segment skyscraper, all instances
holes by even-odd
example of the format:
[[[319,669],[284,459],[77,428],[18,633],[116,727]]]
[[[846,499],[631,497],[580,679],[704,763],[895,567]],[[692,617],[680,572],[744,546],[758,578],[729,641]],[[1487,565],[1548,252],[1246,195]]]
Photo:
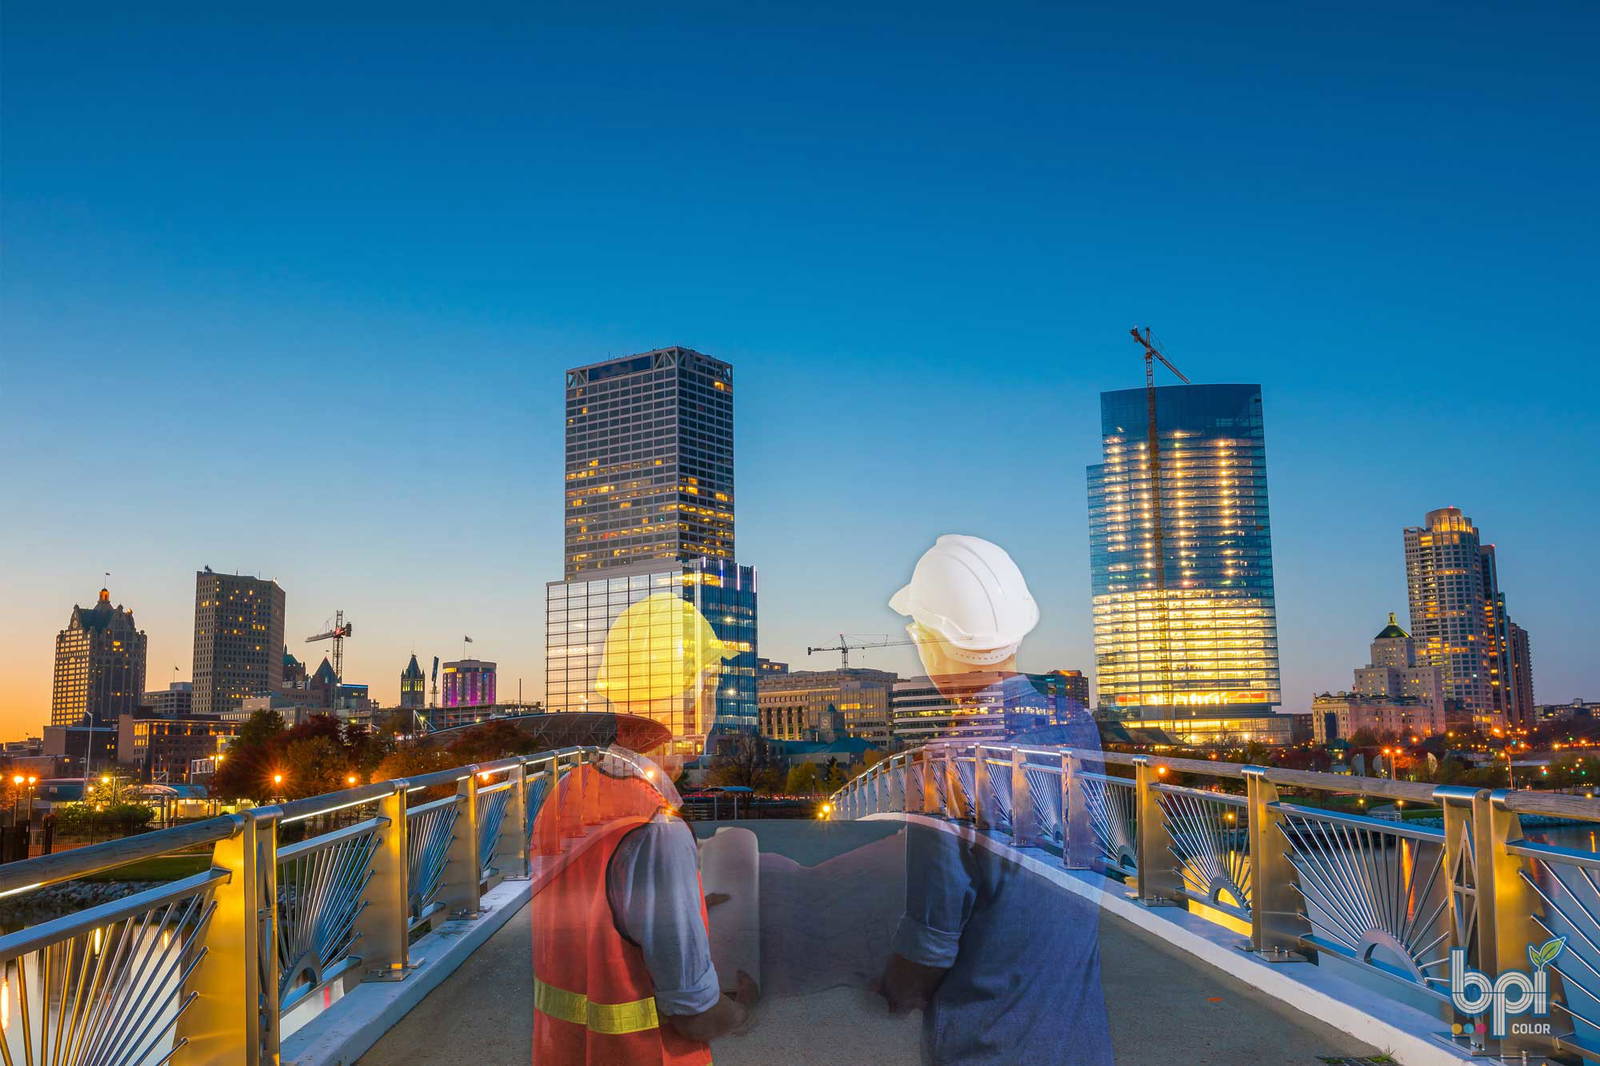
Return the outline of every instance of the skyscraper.
[[[425,708],[426,692],[426,678],[413,652],[407,665],[400,676],[400,688],[399,707],[404,708]]]
[[[93,608],[73,607],[67,627],[57,634],[52,695],[51,725],[62,726],[87,725],[116,727],[120,714],[132,714],[138,707],[143,694],[146,670],[146,634],[136,629],[132,611],[119,605],[113,608],[108,590],[103,587]]]
[[[1155,389],[1160,479],[1152,484],[1147,453],[1147,394],[1143,388],[1107,392],[1101,396],[1103,462],[1088,468],[1094,636],[1100,712],[1143,718],[1263,714],[1281,701],[1261,393],[1258,384],[1172,385]]]
[[[731,365],[685,348],[673,347],[569,370],[566,375],[565,578],[650,562],[684,562],[698,558],[730,560],[734,559],[733,381]]]
[[[273,694],[282,684],[285,662],[284,640],[285,592],[275,582],[246,576],[219,574],[208,568],[197,573],[193,669],[193,711],[198,714],[222,713],[237,708],[246,697]]]
[[[1532,676],[1532,658],[1528,632],[1519,625],[1508,620],[1509,640],[1510,690],[1509,721],[1514,728],[1531,728],[1537,723]]]
[[[673,347],[572,369],[566,374],[565,580],[547,584],[546,710],[605,710],[609,705],[595,687],[608,634],[630,606],[666,590],[682,597],[709,623],[727,653],[714,693],[693,688],[680,696],[651,700],[650,716],[671,728],[680,753],[704,752],[718,733],[756,730],[756,574],[751,567],[737,565],[734,558],[733,375],[729,364],[685,348]],[[641,661],[629,665],[640,678],[682,670],[681,664]]]
[[[1411,627],[1420,661],[1441,668],[1446,701],[1454,701],[1475,726],[1482,729],[1503,728],[1515,711],[1512,690],[1511,637],[1504,597],[1499,591],[1495,548],[1482,543],[1478,530],[1459,508],[1447,507],[1428,512],[1425,526],[1405,528],[1404,538]]]

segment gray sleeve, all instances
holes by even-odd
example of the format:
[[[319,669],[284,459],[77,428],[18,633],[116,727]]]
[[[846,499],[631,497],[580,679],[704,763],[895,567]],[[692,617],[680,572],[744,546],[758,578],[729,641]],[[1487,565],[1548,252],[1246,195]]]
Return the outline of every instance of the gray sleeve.
[[[700,1014],[716,1005],[722,995],[711,959],[708,937],[702,917],[703,904],[698,873],[698,852],[691,829],[680,820],[659,814],[652,821],[628,834],[619,844],[607,870],[607,891],[611,909],[622,932],[640,946],[654,985],[658,1011],[667,1016]]]

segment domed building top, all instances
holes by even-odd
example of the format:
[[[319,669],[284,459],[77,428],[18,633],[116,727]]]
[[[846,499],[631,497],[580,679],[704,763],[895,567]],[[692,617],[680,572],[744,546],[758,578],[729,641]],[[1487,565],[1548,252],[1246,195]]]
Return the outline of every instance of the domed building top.
[[[1376,635],[1375,640],[1396,639],[1409,639],[1410,634],[1397,624],[1395,612],[1389,612],[1387,626]]]

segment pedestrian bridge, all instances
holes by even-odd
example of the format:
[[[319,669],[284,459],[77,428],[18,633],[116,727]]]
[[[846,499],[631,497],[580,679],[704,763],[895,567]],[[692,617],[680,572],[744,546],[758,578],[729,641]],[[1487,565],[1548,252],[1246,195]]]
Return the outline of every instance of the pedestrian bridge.
[[[1554,818],[1600,822],[1600,802],[1567,796],[1463,789],[1198,761],[1055,749],[965,745],[921,748],[880,763],[835,796],[830,821],[744,823],[760,841],[764,924],[786,891],[774,870],[800,880],[839,854],[866,853],[913,822],[994,852],[1065,900],[1091,900],[1097,908],[1104,989],[1118,1064],[1356,1061],[1385,1052],[1401,1063],[1586,1061],[1600,1057],[1600,892],[1597,854],[1524,835],[1522,823]],[[415,1064],[527,1062],[531,995],[526,867],[530,814],[558,776],[598,753],[580,747],[371,785],[0,867],[0,913],[20,913],[64,882],[165,856],[208,853],[200,871],[0,935],[0,1022],[7,1065]],[[917,1063],[918,1016],[890,1016],[866,990],[860,965],[848,981],[773,981],[748,1033],[717,1042],[720,1063]],[[1498,1038],[1450,1003],[1450,949],[1487,978],[1529,967],[1527,948],[1566,937],[1547,971],[1551,1008]],[[893,903],[899,888],[840,878],[832,867],[805,889]],[[1372,817],[1366,809],[1391,803],[1406,820]],[[790,931],[789,956],[805,955]]]

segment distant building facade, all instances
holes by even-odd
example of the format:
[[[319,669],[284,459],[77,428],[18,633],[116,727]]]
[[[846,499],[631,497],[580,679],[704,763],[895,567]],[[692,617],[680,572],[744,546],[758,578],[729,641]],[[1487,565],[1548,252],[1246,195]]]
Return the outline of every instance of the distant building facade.
[[[214,714],[237,709],[245,698],[271,694],[282,687],[286,654],[284,650],[285,592],[275,581],[216,573],[208,568],[196,574],[196,598],[193,664],[193,713]]]
[[[426,704],[426,677],[413,652],[407,665],[400,675],[400,688],[399,707],[405,709],[424,708]]]
[[[892,739],[896,744],[913,746],[933,740],[955,739],[964,741],[1001,740],[1014,735],[1063,723],[1039,707],[1006,707],[997,685],[1009,675],[990,672],[973,672],[954,680],[940,677],[939,683],[925,676],[902,679],[893,683],[891,698]],[[1042,696],[1058,696],[1063,718],[1075,707],[1068,695],[1068,687],[1059,674],[1025,674]]]
[[[1353,692],[1323,693],[1313,698],[1312,715],[1313,738],[1320,744],[1337,739],[1348,740],[1358,732],[1368,732],[1377,737],[1418,737],[1444,733],[1451,727],[1441,668],[1419,661],[1415,640],[1398,624],[1392,611],[1387,624],[1374,638],[1370,646],[1370,663],[1355,669]]]
[[[761,677],[789,674],[791,664],[765,658],[757,658],[757,674]]]
[[[137,709],[145,685],[147,636],[136,628],[132,611],[111,604],[109,590],[101,589],[93,608],[74,607],[67,626],[56,637],[51,714],[51,724],[59,726],[96,725],[114,727],[120,715]]]
[[[193,691],[191,682],[172,682],[167,689],[146,692],[141,701],[141,709],[160,717],[175,717],[186,716],[192,713]]]
[[[489,706],[496,703],[497,663],[472,658],[443,663],[443,684],[442,707],[449,708]]]
[[[1099,709],[1107,717],[1171,719],[1187,716],[1248,717],[1268,713],[1281,702],[1279,664],[1261,389],[1254,384],[1172,385],[1155,389],[1159,476],[1152,478],[1148,450],[1147,393],[1143,388],[1102,393],[1102,462],[1088,469],[1092,603]]]
[[[771,739],[831,741],[843,736],[883,743],[891,739],[892,727],[890,704],[897,675],[887,671],[859,668],[849,668],[827,671],[800,671],[768,674],[757,678],[757,697],[761,736]]]
[[[652,562],[661,570],[699,558],[732,562],[734,558],[733,378],[731,365],[686,348],[672,347],[568,370],[566,379],[565,576],[567,580]]]
[[[141,714],[126,714],[120,717],[117,738],[117,761],[124,766],[138,767],[144,780],[167,783],[188,782],[191,762],[199,759],[214,758],[229,740],[238,735],[239,725],[211,715],[170,717]]]

